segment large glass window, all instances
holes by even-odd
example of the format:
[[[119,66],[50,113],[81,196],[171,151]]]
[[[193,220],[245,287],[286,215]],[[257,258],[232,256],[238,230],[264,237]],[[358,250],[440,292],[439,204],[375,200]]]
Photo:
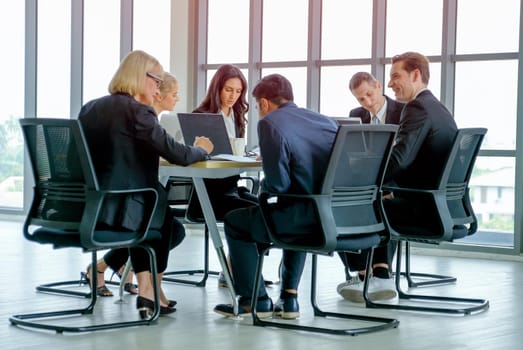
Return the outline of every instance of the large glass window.
[[[518,52],[520,11],[520,0],[504,0],[500,2],[496,1],[482,0],[458,0],[458,16],[457,27],[456,50],[457,54],[491,53],[508,52]]]
[[[0,70],[3,82],[0,86],[0,94],[3,98],[0,104],[0,208],[22,208],[23,204],[23,143],[18,120],[24,116],[24,59],[25,7],[24,1],[0,1],[0,46],[4,48]]]
[[[95,98],[103,96],[108,94],[108,85],[118,66],[120,61],[120,0],[89,0],[84,3],[84,60],[83,99],[84,103]],[[105,23],[101,27],[100,23]]]
[[[514,209],[515,163],[513,157],[478,157],[475,166],[469,185],[472,205],[478,221],[479,231],[463,241],[467,242],[472,242],[476,244],[481,244],[510,247],[514,245]]]
[[[171,16],[171,0],[156,0],[152,2],[149,0],[134,0],[133,3],[134,8],[133,13],[133,49],[140,49],[150,54],[159,60],[165,70],[170,70],[171,24],[170,20]]]
[[[262,60],[266,62],[275,61],[301,61],[306,60],[307,56],[308,24],[308,0],[263,0],[263,23]]]
[[[38,4],[38,15],[37,84],[37,117],[70,118],[70,107],[71,35],[71,0],[40,0]]]
[[[321,39],[322,50],[321,59],[339,59],[371,57],[372,32],[372,1],[352,1],[324,0],[322,3],[322,41]]]
[[[482,145],[482,149],[515,150],[516,129],[517,85],[517,60],[501,60],[497,61],[460,62],[456,63],[455,103],[455,118],[459,127],[485,127],[489,130]],[[495,77],[495,82],[485,83],[486,77]]]
[[[209,64],[220,63],[236,63],[248,61],[249,37],[249,1],[241,0],[210,0],[208,3],[208,30],[207,61]]]
[[[443,0],[423,0],[422,4],[419,0],[387,0],[387,12],[386,55],[389,57],[408,51],[416,51],[428,56],[441,54],[442,40],[442,26]]]

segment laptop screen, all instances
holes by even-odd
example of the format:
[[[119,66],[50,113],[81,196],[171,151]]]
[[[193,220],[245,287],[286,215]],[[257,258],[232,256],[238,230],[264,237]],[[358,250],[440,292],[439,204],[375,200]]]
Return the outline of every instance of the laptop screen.
[[[160,124],[177,142],[185,144],[179,122],[178,117],[175,112],[169,112],[167,113],[162,113],[160,116]]]
[[[221,114],[197,113],[178,113],[178,118],[185,144],[192,145],[194,142],[196,136],[205,136],[209,138],[214,145],[214,149],[211,155],[222,154],[233,154],[226,128],[225,123]]]
[[[355,117],[333,117],[333,118],[338,124],[339,125],[345,125],[358,124],[362,124],[362,122],[361,118]]]

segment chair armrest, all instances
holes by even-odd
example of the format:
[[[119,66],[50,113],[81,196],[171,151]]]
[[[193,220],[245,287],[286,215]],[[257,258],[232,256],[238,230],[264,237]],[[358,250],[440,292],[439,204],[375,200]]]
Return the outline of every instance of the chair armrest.
[[[136,238],[129,242],[120,242],[124,245],[135,245],[140,243],[147,239],[147,235],[158,201],[158,192],[153,188],[141,188],[137,189],[115,190],[103,190],[87,192],[86,199],[86,207],[79,228],[81,242],[83,247],[90,249],[104,247],[114,247],[114,242],[103,242],[95,241],[94,234],[98,220],[105,198],[110,195],[113,195],[125,197],[131,194],[143,194],[147,196],[148,205],[145,206],[144,220],[145,222],[136,232]]]
[[[331,196],[324,194],[281,194],[264,192],[260,194],[260,206],[265,225],[272,243],[279,247],[284,248],[319,253],[317,254],[330,255],[335,250],[337,243],[337,234],[336,227],[331,207]],[[280,212],[290,207],[299,211],[299,203],[310,203],[312,211],[313,218],[309,220],[311,226],[310,231],[304,232],[278,232],[282,226],[286,226],[292,222],[293,218],[289,216],[285,223],[279,223],[272,219],[274,214]]]

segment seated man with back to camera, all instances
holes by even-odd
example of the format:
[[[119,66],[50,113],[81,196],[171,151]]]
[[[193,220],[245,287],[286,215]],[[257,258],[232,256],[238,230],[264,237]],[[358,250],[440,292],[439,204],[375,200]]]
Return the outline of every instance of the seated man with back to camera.
[[[371,74],[367,72],[357,72],[351,78],[349,84],[349,89],[361,106],[353,109],[349,112],[349,117],[357,117],[361,119],[362,123],[383,124],[399,124],[400,118],[404,103],[394,100],[383,94],[382,84]],[[345,267],[348,282],[351,278],[347,271],[354,272],[358,272],[358,276],[360,281],[364,280],[364,275],[366,264],[366,254],[357,254],[346,252],[340,252],[339,255]],[[385,251],[381,250],[376,251],[373,258],[373,267],[390,267],[395,248],[395,244],[390,244],[386,256],[379,256]],[[395,297],[396,292],[392,290],[385,294],[381,289],[377,295],[375,289],[376,285],[373,282],[372,287],[369,291],[369,296],[373,298]],[[338,285],[337,291],[340,295],[345,298],[347,281]],[[381,265],[380,261],[387,261],[387,266]],[[380,269],[376,272],[379,274]]]
[[[424,55],[414,52],[407,52],[393,57],[388,86],[393,90],[398,100],[406,103],[401,114],[399,127],[384,179],[384,183],[402,187],[425,189],[434,188],[457,134],[457,127],[453,117],[446,107],[427,88],[430,76],[428,59]],[[419,202],[414,208],[397,195],[383,201],[386,215],[391,222],[424,227],[432,225],[434,220],[429,210],[424,210],[424,204]],[[376,255],[382,260],[374,260],[373,275],[370,280],[369,289],[374,294],[371,300],[388,299],[393,302],[397,301],[397,294],[393,281],[390,277],[389,266],[392,257],[387,255],[392,251],[388,246],[376,247]],[[338,291],[344,298],[354,302],[362,302],[364,271],[360,271],[359,276],[338,286]]]
[[[304,194],[319,193],[338,127],[332,119],[310,110],[297,107],[293,100],[292,86],[286,78],[278,74],[272,74],[259,81],[252,93],[257,102],[260,119],[258,126],[259,143],[265,177],[262,183],[262,191],[274,193],[287,193]],[[248,315],[251,311],[251,303],[257,260],[256,242],[267,243],[269,239],[259,206],[255,205],[247,208],[234,210],[225,215],[224,228],[230,255],[235,289],[239,297],[239,315]],[[274,308],[274,315],[282,318],[293,319],[299,317],[299,308],[297,298],[297,289],[304,266],[306,253],[284,250],[280,298]],[[316,223],[311,222],[313,205],[298,205],[294,203],[281,211],[281,225],[286,225],[286,232],[309,232]],[[273,314],[273,304],[262,282],[260,289],[256,313],[260,318],[269,317]],[[215,307],[214,311],[225,316],[234,316],[232,305],[220,304]]]

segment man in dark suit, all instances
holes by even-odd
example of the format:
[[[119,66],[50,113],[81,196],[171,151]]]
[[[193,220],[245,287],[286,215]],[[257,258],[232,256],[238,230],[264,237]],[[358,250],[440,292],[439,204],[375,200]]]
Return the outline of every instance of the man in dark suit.
[[[349,117],[357,117],[361,119],[363,124],[364,123],[399,124],[401,111],[402,111],[404,104],[396,101],[383,94],[382,85],[373,75],[367,72],[358,72],[353,75],[349,83],[349,89],[361,106],[353,109],[349,112]]]
[[[258,126],[259,143],[265,177],[262,183],[262,191],[274,193],[283,193],[304,194],[319,193],[338,127],[332,119],[313,111],[297,107],[293,100],[292,86],[286,78],[278,74],[273,74],[263,78],[256,86],[252,93],[256,100],[260,119]],[[224,219],[224,228],[229,250],[236,293],[240,296],[238,311],[240,315],[249,315],[257,261],[257,251],[255,242],[268,243],[269,239],[258,205],[247,208],[234,210],[227,213]],[[274,315],[288,319],[299,317],[299,308],[297,298],[297,290],[305,262],[305,253],[292,251],[284,251],[281,278],[281,287],[280,298],[274,308]],[[277,212],[278,227],[285,231],[309,233],[317,225],[312,218],[312,205],[301,203],[292,203]],[[262,317],[270,317],[273,313],[273,304],[262,283],[257,306],[257,316]],[[215,307],[214,311],[225,316],[233,316],[233,305],[220,304]]]
[[[357,117],[361,119],[362,123],[385,124],[399,124],[400,118],[404,103],[399,102],[392,99],[383,94],[382,85],[373,75],[367,72],[357,72],[351,78],[349,85],[350,90],[361,106],[353,109],[349,112],[349,117]],[[351,284],[351,277],[349,272],[358,272],[358,276],[354,282],[357,283],[364,280],[367,254],[340,253],[339,255],[345,267],[347,281],[338,285],[337,291],[345,298],[346,294],[345,287]],[[377,251],[374,256],[373,262],[373,266],[378,268],[376,274],[383,272],[384,277],[388,277],[388,272],[380,270],[381,262],[385,260],[390,267],[394,253],[394,249],[395,245],[391,244],[388,251],[384,250]],[[393,288],[386,291],[381,290],[377,294],[373,288],[370,292],[370,296],[375,300],[377,299],[392,298],[396,296],[396,292]],[[359,301],[363,301],[362,296]],[[381,257],[380,254],[386,254]]]
[[[453,117],[447,109],[427,88],[430,76],[428,59],[421,54],[414,52],[407,52],[393,57],[388,87],[392,88],[398,100],[406,103],[401,114],[399,128],[388,166],[385,174],[384,183],[393,183],[398,186],[405,187],[427,189],[435,186],[457,133],[457,127]],[[431,225],[430,210],[425,210],[424,203],[419,203],[415,207],[405,204],[402,198],[392,196],[393,198],[384,200],[384,208],[389,221],[396,222],[404,222],[416,225]],[[388,273],[390,263],[383,258],[378,264],[374,262],[373,275],[370,280],[369,291],[375,293],[375,299],[380,299],[380,292],[386,292],[394,288],[393,282]],[[350,280],[344,287],[339,288],[339,292],[347,299],[353,301],[362,301],[362,282]],[[380,247],[375,250],[382,256],[386,256],[389,247]]]

